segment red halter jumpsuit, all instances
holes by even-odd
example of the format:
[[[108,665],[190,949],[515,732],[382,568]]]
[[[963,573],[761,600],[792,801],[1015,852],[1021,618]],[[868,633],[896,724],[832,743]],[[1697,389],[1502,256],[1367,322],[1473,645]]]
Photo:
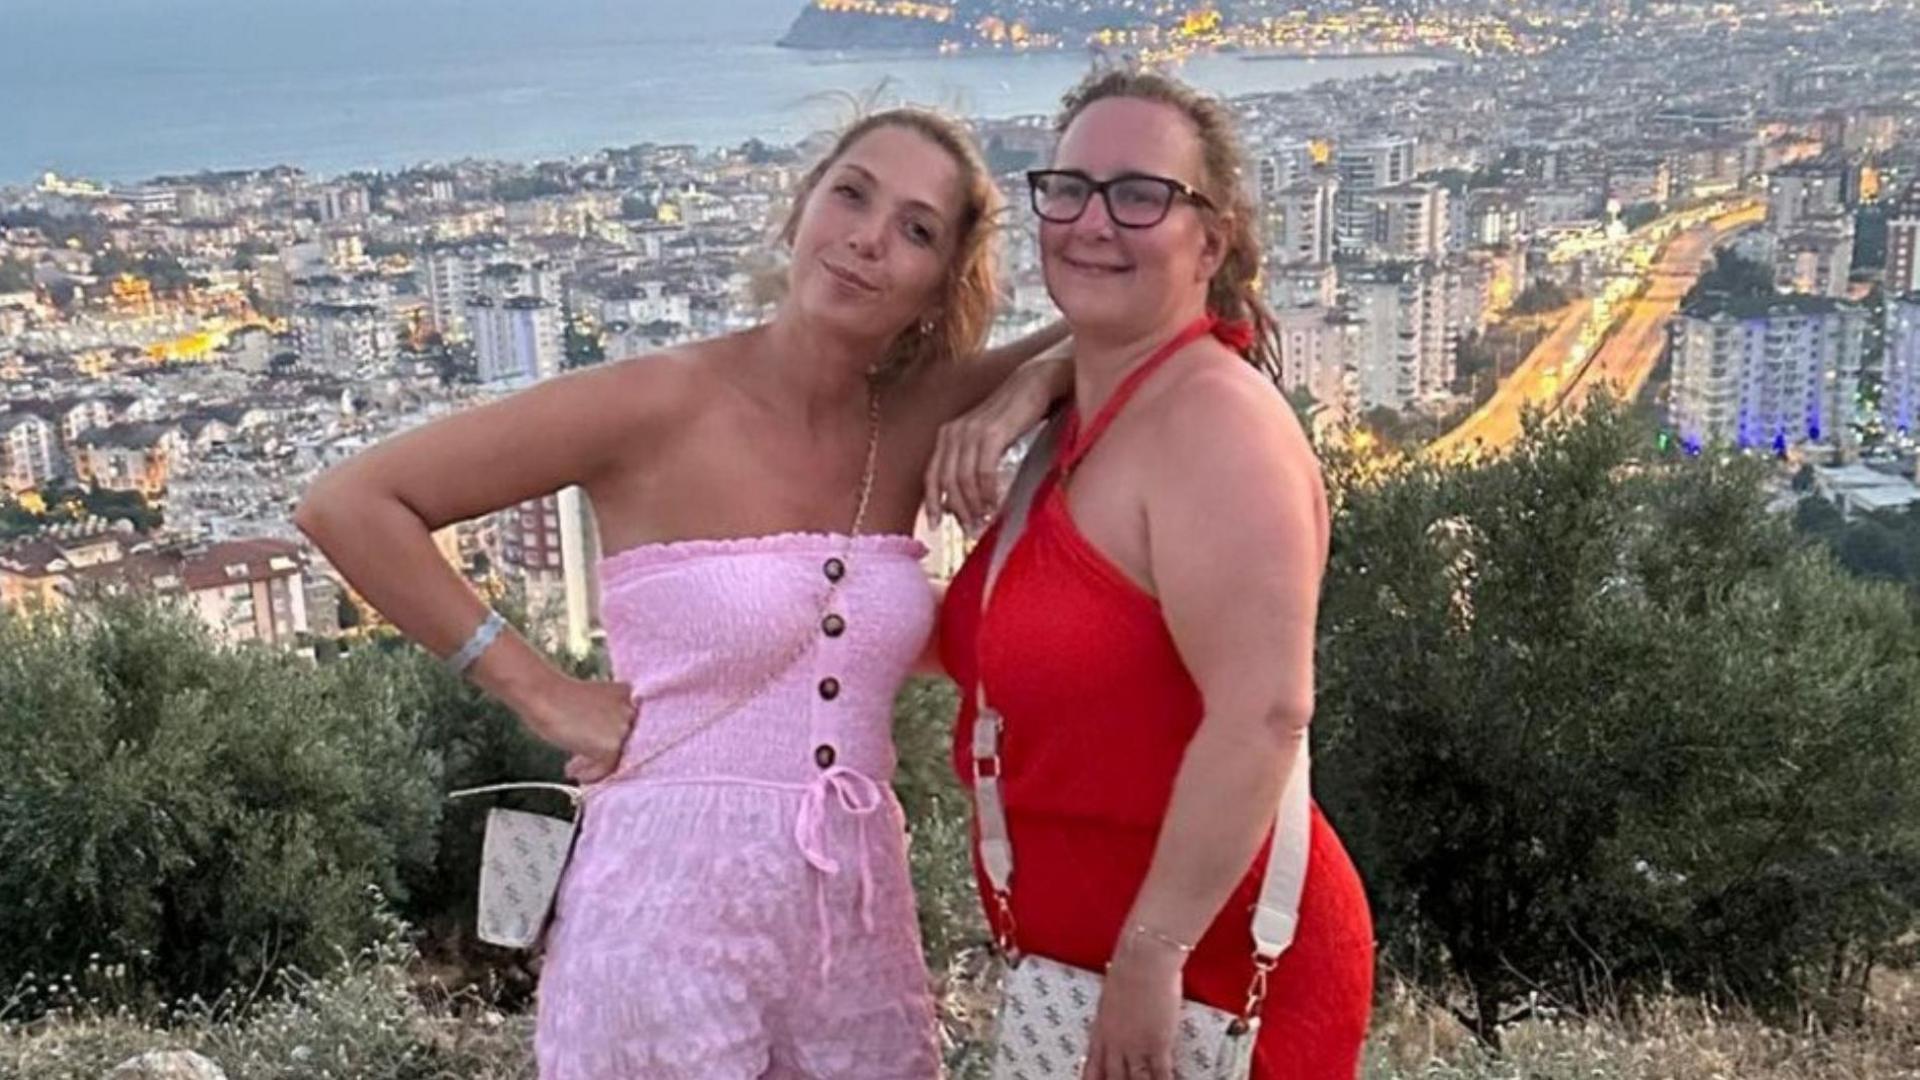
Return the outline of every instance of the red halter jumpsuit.
[[[964,689],[984,674],[990,699],[1004,716],[1001,775],[1016,868],[1011,892],[1020,948],[1094,971],[1104,970],[1150,864],[1177,770],[1203,715],[1203,699],[1178,654],[1156,601],[1077,530],[1059,480],[1085,456],[1140,385],[1180,347],[1214,326],[1203,319],[1130,375],[1079,438],[1077,416],[1069,421],[1060,456],[1037,491],[1026,531],[1004,562],[981,636],[981,589],[994,538],[990,530],[951,584],[941,617],[940,642],[946,668]],[[1273,972],[1252,1074],[1258,1080],[1352,1080],[1370,1016],[1373,972],[1373,927],[1361,882],[1337,836],[1314,806],[1307,878],[1295,938]],[[1192,954],[1184,973],[1187,997],[1236,1012],[1243,1008],[1252,974],[1251,914],[1266,862],[1265,845]],[[963,692],[952,757],[963,782],[971,781],[972,694]],[[976,866],[982,897],[992,890]]]

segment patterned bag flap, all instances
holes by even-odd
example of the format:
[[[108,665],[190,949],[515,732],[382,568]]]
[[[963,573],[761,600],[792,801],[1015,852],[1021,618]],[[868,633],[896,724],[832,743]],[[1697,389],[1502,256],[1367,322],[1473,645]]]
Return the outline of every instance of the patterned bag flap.
[[[533,948],[543,931],[578,829],[578,817],[571,820],[530,812],[498,808],[489,810],[484,838],[478,912],[478,935],[487,943],[514,948]]]

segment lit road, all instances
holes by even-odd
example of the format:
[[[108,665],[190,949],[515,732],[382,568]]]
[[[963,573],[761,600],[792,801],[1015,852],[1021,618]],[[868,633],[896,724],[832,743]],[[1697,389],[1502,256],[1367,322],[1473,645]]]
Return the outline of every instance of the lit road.
[[[1684,296],[1704,270],[1716,245],[1729,235],[1764,220],[1765,204],[1747,199],[1710,217],[1696,210],[1642,228],[1622,242],[1622,261],[1647,261],[1641,269],[1615,279],[1601,299],[1583,301],[1567,309],[1560,322],[1478,411],[1424,449],[1430,460],[1446,461],[1508,446],[1520,436],[1527,410],[1555,411],[1564,406],[1582,407],[1601,386],[1628,400],[1642,390],[1665,345],[1667,327]],[[1678,227],[1683,230],[1661,243],[1657,237]]]
[[[1684,297],[1705,270],[1715,247],[1731,234],[1764,221],[1764,205],[1753,205],[1725,214],[1679,235],[1665,246],[1655,264],[1647,270],[1648,282],[1645,292],[1631,301],[1626,314],[1566,392],[1562,405],[1581,408],[1598,389],[1605,388],[1618,398],[1631,401],[1644,387],[1665,346],[1668,326]]]
[[[1529,354],[1507,379],[1502,382],[1490,399],[1458,426],[1428,445],[1426,452],[1432,459],[1448,460],[1464,449],[1480,446],[1498,447],[1509,444],[1520,435],[1522,418],[1528,409],[1550,409],[1556,404],[1566,369],[1590,321],[1593,303],[1584,299],[1568,307],[1556,326]]]

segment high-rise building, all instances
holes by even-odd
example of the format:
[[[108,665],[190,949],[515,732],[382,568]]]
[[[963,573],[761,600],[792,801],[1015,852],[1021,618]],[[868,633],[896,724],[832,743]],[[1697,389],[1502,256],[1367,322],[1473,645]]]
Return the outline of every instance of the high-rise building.
[[[1338,269],[1331,263],[1299,263],[1272,267],[1262,274],[1268,306],[1276,310],[1306,306],[1335,307],[1338,303]]]
[[[1920,292],[1920,180],[1908,186],[1889,214],[1886,270],[1884,290],[1889,296]]]
[[[295,314],[294,327],[298,353],[303,363],[335,373],[344,373],[393,362],[399,356],[399,330],[382,310],[373,304],[321,302],[305,305]]]
[[[637,326],[660,322],[669,322],[685,326],[691,323],[691,295],[683,289],[676,289],[664,280],[622,280],[604,285],[599,290],[599,319],[604,324],[622,322]]]
[[[1347,315],[1356,325],[1352,363],[1359,407],[1405,409],[1446,394],[1453,380],[1456,338],[1448,322],[1445,275],[1428,263],[1391,263],[1359,268],[1343,276]]]
[[[599,625],[597,565],[600,552],[596,524],[584,492],[578,486],[568,486],[555,496],[561,519],[562,580],[565,615],[564,640],[569,651],[576,656],[586,655],[591,646],[592,635]]]
[[[1505,188],[1490,188],[1471,191],[1467,196],[1464,217],[1464,247],[1498,247],[1513,244],[1528,227],[1529,217],[1528,202],[1525,198]]]
[[[1744,448],[1777,450],[1806,443],[1849,446],[1864,350],[1865,313],[1857,305],[1820,297],[1789,295],[1754,299],[1712,297],[1685,308],[1671,330],[1673,365],[1671,420],[1684,446],[1694,451],[1714,442]]]
[[[1843,299],[1848,293],[1854,243],[1854,236],[1851,218],[1831,219],[1834,228],[1802,228],[1777,239],[1773,246],[1775,286],[1782,291]]]
[[[1462,288],[1461,275],[1454,269],[1429,262],[1420,264],[1420,317],[1422,321],[1419,343],[1420,357],[1420,402],[1442,401],[1450,394],[1457,372],[1457,348],[1460,334],[1455,321],[1463,304],[1455,299]]]
[[[1258,183],[1256,192],[1261,199],[1269,200],[1277,193],[1305,182],[1321,163],[1324,156],[1324,144],[1305,139],[1273,146],[1258,158],[1256,165]]]
[[[363,186],[348,185],[336,187],[330,187],[321,192],[316,204],[321,222],[333,222],[337,220],[366,217],[371,211],[371,202],[368,190]]]
[[[501,513],[499,521],[500,557],[504,565],[519,572],[546,574],[558,577],[562,570],[563,558],[558,493],[527,501]]]
[[[1628,151],[1611,154],[1608,164],[1606,194],[1609,201],[1623,207],[1649,202],[1664,206],[1671,198],[1671,177],[1666,159],[1657,153],[1636,153]]]
[[[536,297],[521,296],[499,301],[481,295],[468,304],[465,318],[471,332],[479,378],[485,384],[517,384],[533,382],[559,373],[564,368],[564,332],[561,310],[552,302]]]
[[[1438,259],[1447,252],[1449,236],[1449,192],[1441,185],[1429,182],[1414,182],[1380,190],[1367,197],[1373,208],[1374,219],[1369,248],[1378,258],[1393,261]]]
[[[507,248],[504,240],[489,238],[437,245],[428,249],[423,260],[424,283],[429,305],[428,312],[436,331],[449,340],[465,340],[469,335],[466,319],[466,306],[481,293],[482,274],[487,266],[504,257]]]
[[[1269,225],[1268,235],[1275,260],[1280,265],[1324,264],[1332,261],[1336,243],[1336,218],[1339,182],[1335,176],[1322,173],[1271,193],[1266,203]]]
[[[1414,177],[1416,140],[1405,137],[1389,137],[1340,146],[1333,157],[1340,183],[1337,233],[1340,248],[1356,251],[1363,250],[1373,231],[1374,209],[1366,197],[1379,190],[1406,183]]]
[[[1788,164],[1773,172],[1768,179],[1768,225],[1777,232],[1785,233],[1808,219],[1828,219],[1844,213],[1847,208],[1847,164],[1834,159],[1824,158]]]
[[[1885,305],[1883,366],[1881,371],[1880,404],[1882,418],[1887,429],[1908,436],[1916,435],[1916,420],[1920,420],[1920,293],[1911,293],[1904,296],[1888,298]]]
[[[1358,335],[1357,326],[1341,312],[1314,304],[1275,311],[1275,329],[1279,344],[1282,389],[1290,391],[1305,390],[1317,401],[1335,403],[1346,409],[1352,405],[1355,393],[1352,351]]]
[[[156,187],[138,187],[122,192],[121,197],[132,211],[143,216],[166,216],[177,212],[177,194],[173,189]]]
[[[1551,187],[1587,187],[1605,184],[1608,173],[1608,156],[1604,148],[1594,141],[1586,139],[1550,141],[1525,147],[1521,153],[1522,172],[1532,184]]]
[[[1462,255],[1451,256],[1441,265],[1441,272],[1446,276],[1445,291],[1446,321],[1456,338],[1483,331],[1492,313],[1492,295],[1500,269],[1501,258],[1491,251],[1477,251]]]
[[[32,412],[0,413],[0,488],[16,492],[47,486],[55,477],[57,435],[54,424]]]
[[[569,487],[501,512],[498,518],[501,563],[520,578],[526,587],[529,608],[537,615],[551,617],[555,640],[577,655],[586,653],[599,619],[596,567],[599,554],[597,533],[587,500],[579,488]]]
[[[559,270],[547,260],[517,261],[502,259],[487,264],[479,273],[475,286],[475,296],[484,296],[497,302],[516,297],[527,296],[537,297],[557,304],[563,301]]]

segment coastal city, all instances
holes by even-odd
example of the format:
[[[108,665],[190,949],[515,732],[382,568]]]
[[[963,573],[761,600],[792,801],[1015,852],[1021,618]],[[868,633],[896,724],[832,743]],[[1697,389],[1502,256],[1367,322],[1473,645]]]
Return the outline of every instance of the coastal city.
[[[1810,0],[1477,4],[1055,3],[1044,0],[812,0],[785,31],[787,48],[1064,51],[1096,63],[1419,52],[1432,68],[1237,98],[1267,250],[1266,292],[1282,347],[1281,384],[1321,436],[1361,452],[1452,461],[1498,451],[1526,421],[1610,396],[1654,417],[1663,448],[1772,455],[1848,514],[1920,504],[1910,437],[1920,400],[1920,45],[1913,3]],[[291,508],[315,474],[392,433],[556,374],[751,326],[769,313],[778,215],[819,145],[649,143],[558,160],[452,162],[323,176],[290,165],[202,171],[125,183],[63,173],[0,178],[0,408],[0,607],[56,606],[91,588],[180,596],[221,637],[308,650],[372,618],[290,524]],[[585,653],[597,633],[591,509],[566,492],[444,531],[444,555],[490,596],[518,589],[557,645]],[[1003,340],[1053,318],[1019,178],[1050,152],[1048,116],[970,117],[1014,208],[1002,250],[1007,289],[994,333]],[[930,572],[951,571],[962,537],[931,532]]]

